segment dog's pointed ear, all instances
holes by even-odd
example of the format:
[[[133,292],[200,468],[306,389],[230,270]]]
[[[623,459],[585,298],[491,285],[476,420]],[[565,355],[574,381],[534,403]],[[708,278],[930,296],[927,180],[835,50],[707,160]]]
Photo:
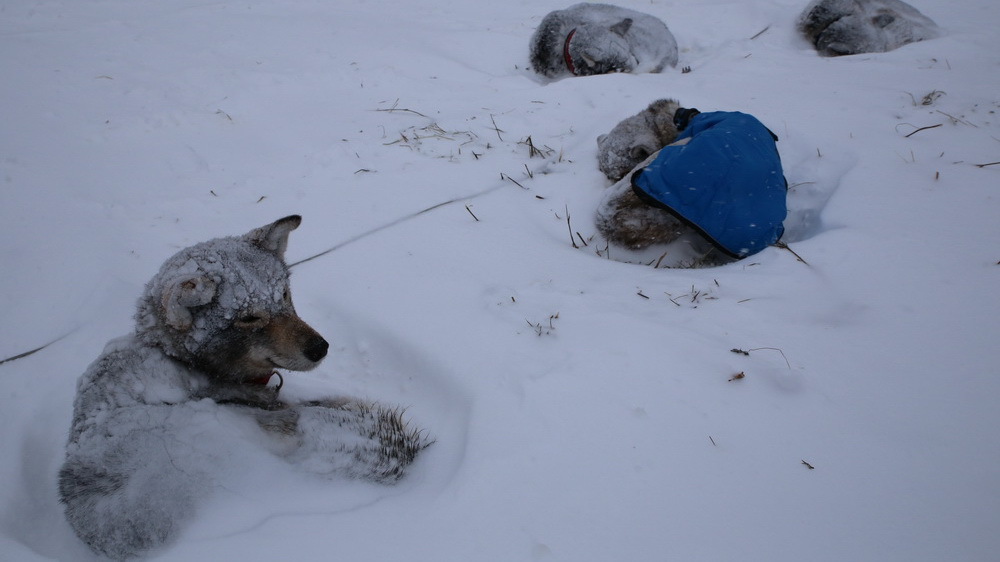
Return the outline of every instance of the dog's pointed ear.
[[[610,31],[622,37],[627,33],[631,26],[634,21],[630,18],[626,18],[621,21],[615,24],[610,27]]]
[[[279,258],[283,259],[286,248],[289,233],[300,225],[302,218],[298,215],[291,215],[278,220],[268,225],[253,230],[244,236],[245,238],[255,245],[266,251],[276,254]]]
[[[161,298],[161,305],[165,320],[172,327],[180,331],[186,331],[190,329],[194,320],[189,309],[198,306],[211,302],[216,292],[216,282],[206,276],[196,275],[181,277],[171,281],[163,291]]]

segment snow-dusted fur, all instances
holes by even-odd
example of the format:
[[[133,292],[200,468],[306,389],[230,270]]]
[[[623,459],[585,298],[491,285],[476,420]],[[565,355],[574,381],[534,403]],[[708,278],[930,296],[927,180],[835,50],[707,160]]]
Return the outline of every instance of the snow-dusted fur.
[[[276,369],[311,370],[326,356],[328,343],[296,315],[289,293],[289,271],[283,258],[289,232],[300,224],[300,216],[290,216],[239,237],[219,238],[187,248],[168,259],[148,284],[138,304],[135,334],[113,341],[79,379],[65,462],[59,474],[59,490],[68,520],[78,536],[96,552],[114,559],[130,558],[167,543],[181,531],[202,498],[237,473],[255,470],[254,459],[281,457],[300,471],[324,475],[340,475],[387,483],[396,481],[428,441],[403,422],[397,410],[342,397],[295,403],[281,399],[278,387],[266,383]]]
[[[681,105],[675,99],[661,99],[653,102],[644,110],[619,122],[609,133],[598,137],[598,165],[607,178],[615,182],[607,191],[598,206],[595,215],[595,224],[598,231],[610,245],[629,251],[632,259],[641,260],[641,251],[654,247],[660,264],[671,267],[695,267],[717,265],[733,260],[719,251],[697,231],[664,209],[650,205],[639,198],[633,190],[631,180],[634,173],[650,164],[664,147],[674,142],[679,133],[673,117]],[[669,259],[662,258],[669,253]]]
[[[676,40],[666,25],[659,19],[651,15],[607,4],[581,3],[565,9],[551,12],[544,17],[532,37],[530,44],[530,60],[535,72],[551,78],[573,75],[585,76],[618,72],[643,73],[658,73],[668,66],[675,66],[679,58]]]
[[[799,18],[799,28],[814,45],[819,53],[826,56],[833,56],[890,51],[906,44],[936,37],[939,33],[937,24],[913,7],[899,0],[814,0],[805,9]]]
[[[622,120],[607,134],[601,135],[597,138],[598,150],[598,164],[601,171],[612,181],[618,181],[650,155],[674,141],[678,132],[673,120],[674,114],[681,105],[674,99],[661,99],[651,103],[648,107],[637,114]]]
[[[608,188],[595,213],[595,226],[607,242],[625,250],[634,251],[656,248],[652,254],[647,253],[645,258],[634,252],[629,255],[638,261],[652,257],[660,264],[667,267],[702,267],[719,265],[735,261],[721,252],[694,228],[679,220],[670,212],[643,202],[635,193],[632,187],[632,177],[635,172],[649,165],[660,154],[657,150],[627,173],[623,178]]]

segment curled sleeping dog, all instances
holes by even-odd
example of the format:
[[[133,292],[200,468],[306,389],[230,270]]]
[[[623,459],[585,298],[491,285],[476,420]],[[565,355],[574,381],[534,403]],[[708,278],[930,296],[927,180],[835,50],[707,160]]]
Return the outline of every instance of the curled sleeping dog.
[[[535,72],[549,78],[596,75],[618,72],[637,73],[658,73],[668,66],[676,66],[678,59],[677,43],[672,33],[662,21],[651,15],[607,4],[581,3],[562,10],[553,11],[545,16],[531,38],[529,53],[532,66]]]

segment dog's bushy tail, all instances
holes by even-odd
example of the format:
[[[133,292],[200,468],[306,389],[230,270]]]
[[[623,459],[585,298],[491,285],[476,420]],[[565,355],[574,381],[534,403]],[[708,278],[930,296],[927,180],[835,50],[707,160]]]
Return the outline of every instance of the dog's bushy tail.
[[[296,454],[304,468],[317,473],[336,473],[380,483],[394,483],[402,477],[419,452],[433,442],[422,431],[412,428],[404,418],[402,410],[364,401],[318,401],[305,403],[299,412],[298,428],[302,442]],[[334,427],[342,431],[330,431]]]

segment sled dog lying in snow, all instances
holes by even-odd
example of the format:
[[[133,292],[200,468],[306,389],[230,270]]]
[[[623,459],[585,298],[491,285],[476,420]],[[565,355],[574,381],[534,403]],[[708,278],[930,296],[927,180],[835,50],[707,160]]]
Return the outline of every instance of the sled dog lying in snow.
[[[296,315],[289,289],[289,271],[283,259],[289,233],[300,225],[299,216],[289,216],[240,236],[215,239],[182,250],[164,263],[139,300],[134,334],[113,341],[79,379],[64,466],[59,472],[59,490],[69,523],[80,538],[96,552],[117,560],[139,555],[174,538],[194,511],[200,497],[226,482],[220,466],[232,471],[252,471],[254,466],[230,466],[248,447],[283,458],[305,472],[361,478],[382,483],[396,482],[428,441],[404,422],[397,410],[344,397],[292,403],[279,396],[280,385],[267,385],[278,369],[305,371],[315,368],[328,352],[328,342]]]
[[[674,114],[682,107],[676,99],[661,99],[653,102],[644,110],[619,122],[611,131],[598,137],[598,166],[608,179],[616,183],[609,190],[597,208],[597,228],[610,243],[638,251],[654,244],[667,244],[682,237],[689,229],[674,216],[662,209],[640,200],[631,187],[631,173],[652,161],[662,148],[674,141],[679,134]],[[708,252],[711,248],[706,245],[696,253]]]
[[[674,100],[660,100],[638,115],[627,119],[614,130],[621,134],[621,147],[629,147],[629,139],[649,137],[650,143],[657,136],[651,132],[642,133],[643,127],[663,128],[638,117],[657,108],[674,108],[675,141],[650,155],[610,188],[596,211],[596,227],[610,243],[635,250],[685,239],[695,250],[695,265],[716,265],[757,253],[778,240],[784,231],[782,223],[786,214],[786,185],[773,134],[752,116],[736,112],[701,113],[694,109],[677,108]],[[620,147],[605,138],[604,146]],[[630,159],[638,156],[622,150]]]
[[[835,56],[889,51],[910,43],[932,38],[938,36],[938,27],[933,21],[911,6],[899,0],[813,0],[799,17],[799,29],[814,45],[819,53],[825,56]]]
[[[662,21],[651,15],[607,4],[581,3],[562,10],[553,11],[545,16],[531,38],[530,47],[530,58],[534,71],[552,79],[568,75],[585,76],[618,72],[641,73],[659,73],[667,66],[676,66],[678,59],[677,43],[673,35]]]

